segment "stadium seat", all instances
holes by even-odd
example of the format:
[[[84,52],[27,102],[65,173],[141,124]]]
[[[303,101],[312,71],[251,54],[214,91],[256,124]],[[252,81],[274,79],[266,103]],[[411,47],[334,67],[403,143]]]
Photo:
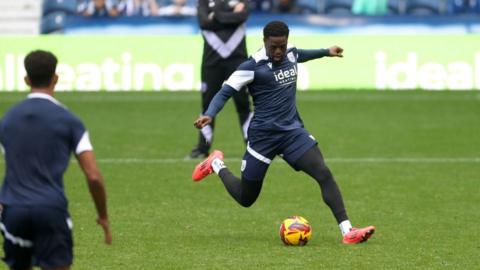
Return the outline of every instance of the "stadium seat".
[[[42,18],[40,26],[40,33],[43,34],[47,34],[57,32],[61,32],[63,29],[65,24],[66,18],[66,13],[61,11],[56,11],[58,12],[52,12]]]
[[[388,0],[388,8],[389,14],[404,14],[405,12],[405,0]]]
[[[308,10],[312,13],[318,13],[319,11],[318,5],[318,1],[316,0],[298,0],[296,4]]]
[[[337,15],[344,14],[348,15],[352,14],[351,11],[353,3],[354,0],[325,0],[323,4],[323,12],[327,14],[339,14]]]
[[[266,13],[270,12],[273,6],[273,0],[251,0],[250,3],[250,9],[254,12],[262,13]]]
[[[449,3],[448,10],[449,8],[449,13],[454,14],[476,13],[480,12],[480,0],[450,0]]]
[[[435,15],[444,14],[446,11],[446,0],[406,0],[406,13],[412,15]]]
[[[45,0],[43,1],[42,10],[42,15],[44,16],[53,12],[61,11],[64,12],[71,14],[75,14],[76,13],[77,1],[75,0]]]

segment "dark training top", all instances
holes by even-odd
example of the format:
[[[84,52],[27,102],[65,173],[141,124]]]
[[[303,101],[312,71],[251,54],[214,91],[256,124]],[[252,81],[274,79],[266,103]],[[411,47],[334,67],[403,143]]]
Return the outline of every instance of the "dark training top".
[[[207,66],[213,66],[227,58],[238,58],[247,59],[246,39],[245,41],[246,30],[245,23],[249,15],[249,11],[248,1],[244,0],[227,0],[223,1],[213,0],[199,0],[198,5],[198,21],[201,29],[204,42],[202,65]],[[234,6],[240,2],[245,3],[245,11],[236,13],[233,12]],[[209,20],[210,13],[214,19]]]
[[[265,48],[263,48],[238,67],[225,83],[222,88],[215,96],[204,115],[209,116],[213,118],[223,107],[226,102],[235,92],[240,90],[243,86],[247,86],[248,90],[252,97],[254,105],[254,115],[249,127],[250,130],[283,131],[290,130],[303,127],[303,123],[298,113],[296,105],[296,85],[298,72],[297,63],[305,62],[309,60],[329,55],[329,49],[311,50],[302,50],[291,47],[287,49],[284,59],[279,63],[273,63],[266,54]]]
[[[69,163],[71,153],[79,154],[93,149],[86,130],[80,119],[73,114],[55,99],[47,94],[39,93],[30,93],[28,98],[11,108],[0,121],[0,143],[5,154],[6,172],[3,184],[0,191],[0,203],[5,205],[24,206],[46,206],[67,209],[67,200],[64,193],[63,180],[63,175]]]

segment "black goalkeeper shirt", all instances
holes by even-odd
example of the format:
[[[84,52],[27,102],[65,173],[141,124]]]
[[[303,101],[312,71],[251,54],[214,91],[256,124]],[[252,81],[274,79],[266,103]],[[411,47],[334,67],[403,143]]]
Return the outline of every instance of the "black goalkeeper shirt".
[[[248,0],[198,0],[198,19],[204,41],[204,45],[202,61],[204,66],[213,66],[226,59],[233,58],[247,58],[246,42],[245,38],[246,34],[246,30],[245,23],[249,15],[249,9]],[[245,3],[245,8],[243,12],[233,13],[234,6],[240,2]]]

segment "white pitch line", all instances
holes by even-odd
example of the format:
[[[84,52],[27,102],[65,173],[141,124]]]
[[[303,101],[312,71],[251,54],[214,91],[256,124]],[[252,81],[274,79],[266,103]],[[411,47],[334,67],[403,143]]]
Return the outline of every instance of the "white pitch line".
[[[436,157],[431,158],[411,157],[390,158],[374,157],[364,157],[362,158],[327,158],[325,162],[332,163],[480,163],[480,157],[472,157],[446,158]],[[196,163],[200,162],[200,159],[192,160],[187,160],[179,158],[103,158],[97,160],[97,162],[105,164],[161,164],[184,163]],[[230,162],[240,162],[241,158],[226,158],[225,161]],[[278,158],[273,161],[284,162],[282,158]],[[0,164],[5,163],[3,159],[0,159]],[[72,163],[76,163],[76,159],[72,159]]]
[[[362,158],[327,158],[325,162],[338,163],[480,163],[480,157],[462,158],[410,158],[406,157],[398,158],[390,158],[368,157]],[[127,158],[123,159],[119,158],[108,158],[106,159],[98,159],[98,163],[115,164],[132,164],[137,163],[152,164],[160,164],[179,163],[183,162],[188,163],[196,163],[201,160],[190,160],[170,158],[160,159]],[[239,158],[228,158],[224,161],[231,162],[238,162],[242,160]],[[282,161],[284,160],[278,157],[277,161]]]

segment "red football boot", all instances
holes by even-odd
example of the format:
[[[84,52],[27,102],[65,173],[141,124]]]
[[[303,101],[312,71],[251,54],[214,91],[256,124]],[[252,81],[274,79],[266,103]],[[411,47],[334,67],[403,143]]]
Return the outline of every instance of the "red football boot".
[[[364,242],[368,240],[372,235],[375,231],[375,227],[373,226],[367,226],[369,227],[361,228],[352,228],[348,233],[344,235],[343,242],[345,244],[355,244]]]
[[[192,174],[192,179],[195,181],[199,181],[211,174],[213,173],[213,169],[211,165],[213,160],[217,158],[223,160],[223,152],[222,152],[218,150],[214,150],[207,158],[196,166]]]

